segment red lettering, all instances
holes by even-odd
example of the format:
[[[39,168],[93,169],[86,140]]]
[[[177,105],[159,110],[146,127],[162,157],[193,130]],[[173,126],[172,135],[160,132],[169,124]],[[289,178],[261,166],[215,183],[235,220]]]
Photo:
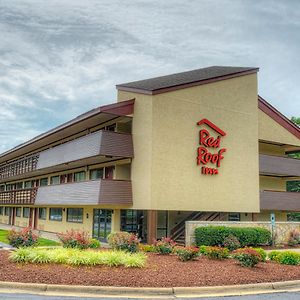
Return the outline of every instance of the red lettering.
[[[200,144],[206,147],[211,147],[216,148],[220,147],[220,136],[218,136],[215,140],[215,138],[210,136],[209,132],[207,130],[203,129],[204,130],[200,130],[199,135],[199,144]]]
[[[219,150],[219,152],[215,154],[210,153],[206,148],[202,147],[198,147],[198,151],[197,162],[198,165],[202,164],[205,165],[210,162],[211,163],[216,164],[217,167],[220,167],[221,160],[225,157],[222,154],[227,150],[224,148]]]

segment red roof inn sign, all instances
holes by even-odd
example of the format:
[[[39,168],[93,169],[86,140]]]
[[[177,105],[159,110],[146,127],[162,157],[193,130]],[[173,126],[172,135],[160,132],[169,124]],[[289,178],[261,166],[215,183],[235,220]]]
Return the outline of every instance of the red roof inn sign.
[[[222,153],[226,152],[226,148],[220,148],[221,136],[225,136],[227,134],[207,119],[203,119],[197,123],[197,125],[201,125],[205,124],[213,130],[218,134],[217,139],[211,136],[209,131],[205,129],[201,129],[199,132],[199,146],[197,150],[197,164],[201,166],[202,164],[201,172],[202,174],[207,175],[207,174],[214,175],[218,174],[219,170],[218,169],[221,164],[221,160],[224,158]],[[208,163],[210,167],[206,166]],[[216,150],[213,153],[212,150]],[[214,165],[214,167],[210,166]]]

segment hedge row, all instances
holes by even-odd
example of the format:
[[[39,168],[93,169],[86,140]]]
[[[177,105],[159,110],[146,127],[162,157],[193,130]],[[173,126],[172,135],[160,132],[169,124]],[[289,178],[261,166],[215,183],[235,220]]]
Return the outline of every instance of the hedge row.
[[[238,228],[234,227],[218,226],[209,226],[205,227],[199,227],[195,229],[195,237],[196,245],[199,246],[203,245],[208,246],[224,246],[224,239],[230,235],[234,235],[240,243],[241,247],[251,246],[266,245],[271,244],[271,234],[269,230],[263,228],[255,227],[242,227]]]

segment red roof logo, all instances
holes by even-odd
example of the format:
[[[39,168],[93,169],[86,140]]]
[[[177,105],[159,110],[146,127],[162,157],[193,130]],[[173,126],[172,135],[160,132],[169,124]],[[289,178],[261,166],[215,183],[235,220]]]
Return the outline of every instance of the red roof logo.
[[[204,119],[200,120],[198,123],[197,121],[197,125],[200,125],[205,124],[210,127],[218,133],[223,136],[227,135],[226,134],[226,133],[213,123],[207,119]]]

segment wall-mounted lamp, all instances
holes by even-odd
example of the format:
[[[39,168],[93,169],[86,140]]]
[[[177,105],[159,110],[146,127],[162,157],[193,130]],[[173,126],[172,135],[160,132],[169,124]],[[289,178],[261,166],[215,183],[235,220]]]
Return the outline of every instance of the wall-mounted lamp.
[[[65,208],[61,209],[64,211],[62,212],[65,212]]]

